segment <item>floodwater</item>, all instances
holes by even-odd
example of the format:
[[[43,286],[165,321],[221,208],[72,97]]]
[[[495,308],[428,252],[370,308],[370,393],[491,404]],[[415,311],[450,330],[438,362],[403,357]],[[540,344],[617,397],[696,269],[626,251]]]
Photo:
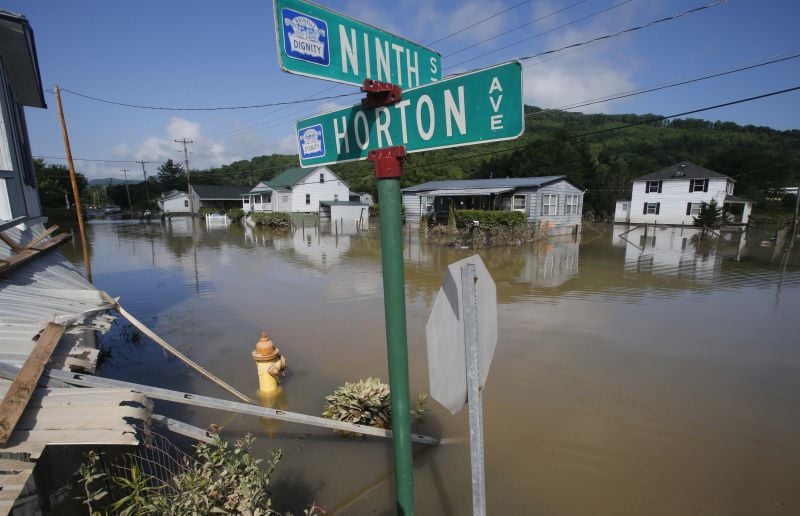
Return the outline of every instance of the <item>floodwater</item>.
[[[703,515],[800,514],[800,260],[777,253],[767,232],[698,241],[692,229],[663,229],[623,234],[629,228],[587,225],[579,239],[553,240],[529,246],[479,251],[497,284],[499,339],[484,393],[486,486],[488,514]],[[250,352],[264,329],[288,359],[289,372],[278,399],[262,401],[283,409],[319,416],[326,396],[342,383],[372,376],[387,380],[378,230],[315,228],[310,218],[293,234],[273,234],[266,230],[198,224],[195,247],[188,219],[175,218],[170,222],[96,221],[89,225],[94,282],[171,343],[243,392],[256,396],[257,376]],[[265,457],[267,448],[282,448],[284,456],[273,478],[276,509],[298,513],[313,500],[333,514],[393,514],[392,446],[378,439],[346,439],[323,430],[159,402],[155,410],[201,427],[219,423],[228,437],[256,433],[258,454]],[[418,515],[469,514],[471,503],[467,410],[454,416],[431,400],[425,420],[415,431],[443,438],[441,446],[415,448],[415,496]],[[425,324],[447,265],[473,253],[424,243],[415,227],[404,229],[411,399],[428,390]],[[126,339],[123,324],[103,339],[112,354],[100,371],[105,376],[230,399],[230,395],[148,342]],[[81,249],[67,245],[64,252],[81,268]]]

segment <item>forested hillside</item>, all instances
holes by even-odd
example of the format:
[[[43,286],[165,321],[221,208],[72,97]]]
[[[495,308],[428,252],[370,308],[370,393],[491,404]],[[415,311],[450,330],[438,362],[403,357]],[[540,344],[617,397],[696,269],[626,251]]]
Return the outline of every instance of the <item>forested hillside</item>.
[[[683,160],[688,160],[737,179],[736,194],[758,202],[764,200],[770,190],[795,185],[800,179],[800,130],[780,131],[765,127],[741,126],[731,122],[710,122],[693,118],[652,122],[658,115],[587,115],[579,113],[544,111],[534,107],[526,107],[526,134],[514,141],[413,154],[406,159],[403,185],[410,185],[432,180],[459,178],[518,177],[563,174],[587,189],[586,210],[601,215],[613,210],[614,200],[627,196],[631,179]],[[250,184],[273,177],[286,168],[297,165],[297,156],[271,155],[238,162],[216,169],[193,173],[193,182],[215,184]],[[353,162],[330,167],[347,181],[354,190],[375,192],[372,164],[365,162]]]

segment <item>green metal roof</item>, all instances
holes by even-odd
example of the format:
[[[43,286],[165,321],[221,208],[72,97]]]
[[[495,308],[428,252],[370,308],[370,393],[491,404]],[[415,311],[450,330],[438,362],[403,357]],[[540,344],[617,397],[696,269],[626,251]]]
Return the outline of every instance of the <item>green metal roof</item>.
[[[250,187],[244,186],[231,186],[209,185],[196,185],[192,184],[192,189],[200,199],[217,200],[240,200],[242,194],[250,191]]]
[[[313,171],[312,169],[307,169],[299,167],[295,167],[286,170],[267,182],[269,186],[274,188],[287,187],[292,187]]]

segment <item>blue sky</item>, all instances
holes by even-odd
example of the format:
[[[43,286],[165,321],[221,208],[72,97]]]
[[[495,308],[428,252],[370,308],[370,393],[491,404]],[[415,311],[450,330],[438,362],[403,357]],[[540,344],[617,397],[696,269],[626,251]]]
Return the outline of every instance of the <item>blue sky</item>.
[[[27,16],[34,30],[43,82],[47,90],[54,85],[96,97],[134,104],[180,107],[203,107],[258,104],[357,92],[355,88],[282,73],[278,66],[271,1],[226,2],[194,1],[79,2],[6,0],[4,8]],[[800,3],[796,0],[730,0],[720,6],[603,42],[525,62],[525,103],[552,108],[719,71],[800,51]],[[396,0],[392,3],[373,0],[319,0],[323,5],[425,45],[515,5],[506,13],[431,46],[443,54],[444,74],[479,68],[597,37],[706,4],[714,0],[555,0],[522,2],[518,0]],[[172,112],[132,109],[99,103],[62,93],[75,158],[149,161],[150,174],[167,158],[182,160],[182,148],[172,140],[190,137],[191,168],[207,168],[262,154],[294,152],[294,120],[358,102],[358,95],[280,108],[207,112]],[[672,114],[800,85],[800,58],[750,71],[579,109],[584,112]],[[800,91],[704,113],[696,117],[787,129],[800,128]],[[47,94],[48,110],[26,109],[34,155],[64,157],[54,96]],[[141,174],[138,163],[76,162],[77,168],[90,177],[122,177],[122,167]],[[460,65],[463,61],[579,19],[619,3],[611,10]],[[511,29],[577,3],[573,7],[509,33]]]

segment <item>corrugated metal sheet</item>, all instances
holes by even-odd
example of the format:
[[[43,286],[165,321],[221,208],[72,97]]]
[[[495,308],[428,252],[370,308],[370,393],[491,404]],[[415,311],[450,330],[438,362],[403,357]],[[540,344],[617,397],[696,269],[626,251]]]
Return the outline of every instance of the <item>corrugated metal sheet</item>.
[[[35,339],[48,322],[55,322],[70,327],[54,353],[51,363],[62,361],[82,339],[80,328],[103,329],[108,327],[109,317],[103,313],[112,307],[89,282],[84,279],[57,250],[39,256],[0,279],[0,363],[20,368],[34,348]],[[124,389],[84,389],[68,387],[50,381],[49,388],[37,388],[16,425],[5,448],[0,450],[4,457],[17,458],[26,456],[35,461],[48,444],[139,445],[137,427],[148,427],[153,404],[146,396]],[[7,512],[21,491],[24,472],[0,476],[0,493],[6,493],[10,499],[0,496],[0,514]],[[23,227],[8,230],[4,233],[21,247],[43,232],[43,225],[26,223]],[[5,395],[16,373],[13,368],[0,378],[0,397]],[[0,259],[14,252],[4,243],[0,243]],[[34,464],[22,462],[29,470]]]
[[[54,251],[36,258],[0,280],[0,356],[8,358],[18,357],[23,360],[33,349],[34,339],[49,321],[69,325],[77,324],[83,319],[111,308],[110,304],[104,301],[97,290],[76,271],[60,252]],[[41,224],[27,225],[26,230],[10,229],[5,233],[21,246],[43,232],[44,228]],[[0,247],[0,257],[11,254],[10,248],[3,243]]]
[[[520,178],[506,178],[486,179],[464,180],[451,180],[433,181],[401,189],[405,193],[417,192],[421,192],[433,190],[445,190],[473,188],[511,188],[538,187],[548,183],[567,178],[563,175],[556,176],[547,176]]]

